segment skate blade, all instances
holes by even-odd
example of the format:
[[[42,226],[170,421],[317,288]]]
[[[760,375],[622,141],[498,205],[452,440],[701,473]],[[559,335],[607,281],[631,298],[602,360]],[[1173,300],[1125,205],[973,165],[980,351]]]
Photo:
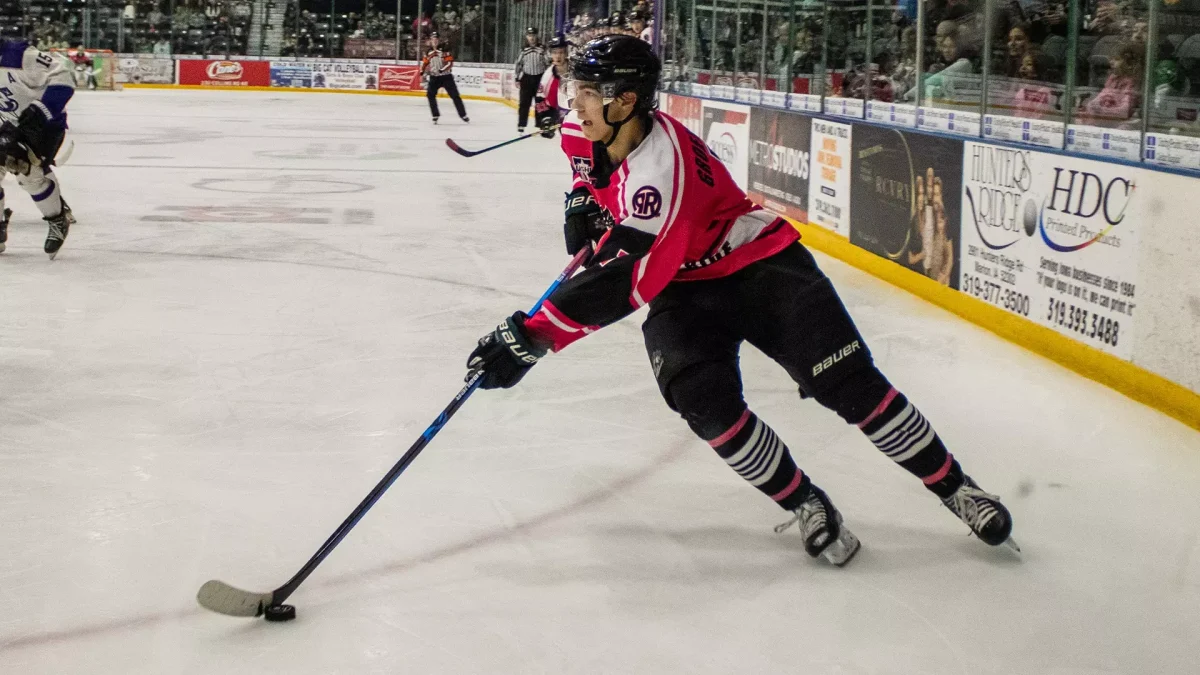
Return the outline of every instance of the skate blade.
[[[854,557],[861,547],[860,540],[843,526],[839,538],[827,547],[821,554],[826,561],[837,567],[841,567],[845,565]]]
[[[1011,536],[1004,541],[1000,545],[1006,547],[1012,551],[1017,554],[1021,554],[1021,550],[1019,546],[1015,540]]]

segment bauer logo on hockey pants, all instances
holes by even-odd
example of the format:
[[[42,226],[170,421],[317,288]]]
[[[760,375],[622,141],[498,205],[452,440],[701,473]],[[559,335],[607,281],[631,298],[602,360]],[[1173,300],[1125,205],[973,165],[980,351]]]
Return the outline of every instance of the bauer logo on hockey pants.
[[[815,365],[812,370],[812,374],[814,377],[829,369],[844,358],[852,354],[860,348],[860,344],[857,340],[842,348]]]
[[[660,192],[655,188],[651,186],[644,186],[638,189],[632,198],[632,214],[637,218],[645,220],[651,219],[660,215],[662,204],[662,198]]]

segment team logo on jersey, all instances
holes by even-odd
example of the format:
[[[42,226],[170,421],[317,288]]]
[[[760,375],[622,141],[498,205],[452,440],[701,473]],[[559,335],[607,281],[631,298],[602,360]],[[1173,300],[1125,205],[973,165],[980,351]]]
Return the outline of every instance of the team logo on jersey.
[[[591,159],[587,157],[575,156],[571,157],[573,169],[580,177],[583,180],[590,183],[592,180],[590,176],[590,172],[593,167],[593,163]]]
[[[662,205],[662,198],[660,192],[655,188],[651,186],[643,186],[634,193],[632,200],[632,215],[637,218],[647,220],[656,217],[660,214]]]

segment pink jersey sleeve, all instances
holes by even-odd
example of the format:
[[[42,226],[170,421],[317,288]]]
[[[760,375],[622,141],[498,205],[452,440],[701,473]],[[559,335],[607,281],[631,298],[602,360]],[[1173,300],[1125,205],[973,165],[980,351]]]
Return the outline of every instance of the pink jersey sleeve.
[[[593,167],[592,150],[592,145],[583,134],[578,117],[573,111],[564,117],[560,131],[562,149],[570,161],[573,173],[573,181],[572,190],[588,185],[587,175]]]

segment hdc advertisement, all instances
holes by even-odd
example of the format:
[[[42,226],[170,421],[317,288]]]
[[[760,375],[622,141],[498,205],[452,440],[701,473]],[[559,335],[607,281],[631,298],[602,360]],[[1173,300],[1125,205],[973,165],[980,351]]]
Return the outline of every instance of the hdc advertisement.
[[[964,144],[962,195],[962,255],[961,290],[1101,350],[1126,359],[1132,357],[1132,326],[1136,314],[1138,226],[1152,217],[1137,190],[1138,177],[1146,170],[1117,164],[1027,150],[969,142]]]

